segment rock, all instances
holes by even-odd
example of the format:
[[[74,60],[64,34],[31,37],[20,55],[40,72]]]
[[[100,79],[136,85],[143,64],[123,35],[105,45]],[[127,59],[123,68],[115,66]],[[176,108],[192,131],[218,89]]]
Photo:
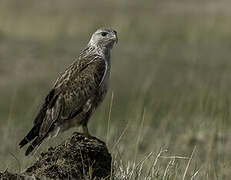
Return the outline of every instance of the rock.
[[[101,178],[108,179],[110,178],[111,170],[111,157],[104,142],[94,137],[88,138],[84,137],[81,133],[74,133],[72,137],[61,144],[55,147],[49,148],[47,152],[41,154],[39,160],[36,162],[23,173],[17,176],[28,177],[29,176],[35,179],[42,179],[46,178],[51,179],[75,179],[79,180],[86,179],[92,179],[96,180]]]
[[[1,173],[0,171],[0,179],[3,180],[10,180],[8,179],[13,180],[24,180],[25,179],[24,176],[22,176],[18,174],[14,173],[16,174],[12,173],[11,173],[6,170],[6,171]]]

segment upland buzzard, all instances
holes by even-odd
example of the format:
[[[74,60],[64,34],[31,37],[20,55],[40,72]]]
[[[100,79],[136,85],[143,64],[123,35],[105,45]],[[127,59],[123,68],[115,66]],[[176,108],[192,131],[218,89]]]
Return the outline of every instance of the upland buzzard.
[[[92,36],[87,46],[80,54],[79,58],[72,63],[64,72],[60,74],[53,87],[48,94],[42,107],[34,121],[33,127],[26,136],[19,144],[22,147],[32,141],[32,142],[27,149],[25,155],[29,154],[47,138],[56,136],[60,132],[64,131],[75,126],[82,126],[84,134],[88,137],[90,136],[88,132],[87,124],[90,117],[102,100],[103,100],[108,89],[111,63],[110,58],[111,49],[113,48],[114,43],[118,41],[117,32],[110,28],[103,28],[97,30]]]

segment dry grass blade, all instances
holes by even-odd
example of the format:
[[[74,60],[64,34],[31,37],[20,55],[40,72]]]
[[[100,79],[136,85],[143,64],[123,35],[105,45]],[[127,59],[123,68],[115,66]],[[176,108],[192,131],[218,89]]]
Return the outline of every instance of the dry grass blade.
[[[114,92],[112,92],[111,97],[110,105],[108,117],[107,129],[106,140],[106,144],[108,144],[109,137],[108,137],[110,129],[110,125],[111,117],[112,108],[114,97]]]
[[[127,125],[129,124],[128,122],[123,131],[116,142],[115,144],[114,142],[114,145],[112,147],[113,150],[119,143],[121,139],[124,135],[129,126]]]
[[[175,159],[171,159],[167,165],[167,167],[165,169],[163,177],[163,180],[165,180],[167,176],[167,173],[169,169],[170,165],[174,163]]]
[[[157,154],[155,159],[150,168],[148,173],[147,174],[151,176],[153,178],[155,173],[156,165],[158,161],[159,157],[160,159],[161,154],[167,152],[167,150],[162,150],[161,148],[158,154]]]
[[[186,168],[184,172],[182,180],[185,180],[186,175],[188,170],[193,157],[194,153],[196,149],[196,145],[193,150],[189,160],[187,164]]]
[[[200,168],[192,175],[191,180],[195,180],[193,179],[198,175],[200,170],[201,170],[202,167]]]
[[[141,160],[141,161],[137,163],[136,168],[144,163],[149,157],[153,155],[153,152],[151,152],[146,156],[145,157],[145,158]]]
[[[134,162],[136,162],[138,151],[138,147],[139,145],[142,132],[144,122],[145,118],[145,109],[144,107],[142,118],[141,124],[139,128],[139,133],[137,139],[135,150],[135,153]]]
[[[21,170],[21,164],[19,160],[13,153],[9,152],[12,157],[16,160],[18,167],[18,171],[20,174]]]
[[[169,159],[187,159],[185,160],[191,159],[189,157],[177,156],[160,156],[160,158]]]

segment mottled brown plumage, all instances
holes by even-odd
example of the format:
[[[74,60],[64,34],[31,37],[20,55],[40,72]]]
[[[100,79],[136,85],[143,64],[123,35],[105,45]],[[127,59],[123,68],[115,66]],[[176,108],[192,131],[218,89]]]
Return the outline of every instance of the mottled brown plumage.
[[[85,49],[81,53],[78,59],[71,64],[57,79],[53,87],[47,96],[41,109],[34,121],[34,126],[24,139],[18,144],[22,147],[29,142],[33,140],[33,141],[26,151],[26,155],[33,151],[35,147],[40,145],[45,138],[56,136],[60,131],[64,131],[72,127],[81,125],[86,136],[89,136],[87,125],[89,119],[91,115],[102,101],[108,89],[111,62],[110,64],[110,52],[115,42],[117,42],[117,35],[115,30],[104,28],[96,31],[92,36],[90,41]]]

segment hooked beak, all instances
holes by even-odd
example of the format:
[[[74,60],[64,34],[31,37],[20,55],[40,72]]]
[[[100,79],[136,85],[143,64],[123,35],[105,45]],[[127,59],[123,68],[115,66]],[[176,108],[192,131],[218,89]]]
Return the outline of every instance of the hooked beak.
[[[116,34],[113,34],[111,38],[109,39],[112,40],[117,43],[118,43],[118,38]]]

